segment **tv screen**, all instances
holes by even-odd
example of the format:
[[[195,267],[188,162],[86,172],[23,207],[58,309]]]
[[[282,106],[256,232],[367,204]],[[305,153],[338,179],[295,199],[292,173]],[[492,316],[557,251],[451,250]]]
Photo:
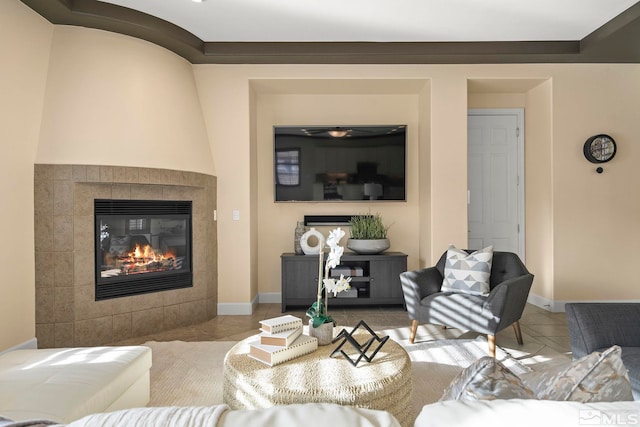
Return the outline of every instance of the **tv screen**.
[[[402,201],[406,200],[406,125],[360,126],[274,126],[274,161],[275,201],[387,201],[391,200]]]

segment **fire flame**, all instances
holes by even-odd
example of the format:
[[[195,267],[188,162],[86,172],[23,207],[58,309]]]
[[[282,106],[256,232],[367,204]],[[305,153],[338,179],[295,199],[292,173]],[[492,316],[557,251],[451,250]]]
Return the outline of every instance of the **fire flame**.
[[[157,262],[170,259],[175,258],[175,254],[170,251],[166,251],[165,253],[160,252],[156,252],[150,245],[145,245],[142,249],[139,244],[136,244],[135,249],[131,252],[127,254],[130,262],[135,264],[139,266],[147,264],[153,262]]]

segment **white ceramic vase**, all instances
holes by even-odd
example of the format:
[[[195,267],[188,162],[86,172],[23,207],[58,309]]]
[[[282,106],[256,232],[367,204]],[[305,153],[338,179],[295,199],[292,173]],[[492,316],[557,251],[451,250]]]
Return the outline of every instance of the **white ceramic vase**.
[[[333,337],[333,330],[334,328],[333,323],[324,323],[316,328],[313,327],[313,320],[309,319],[309,336],[316,337],[318,341],[318,345],[328,345],[332,343]]]
[[[325,240],[323,234],[318,231],[313,227],[312,227],[301,236],[300,243],[301,248],[305,255],[310,255],[319,254],[321,250],[324,246]],[[316,242],[316,246],[310,246],[308,242],[309,238],[314,238]]]

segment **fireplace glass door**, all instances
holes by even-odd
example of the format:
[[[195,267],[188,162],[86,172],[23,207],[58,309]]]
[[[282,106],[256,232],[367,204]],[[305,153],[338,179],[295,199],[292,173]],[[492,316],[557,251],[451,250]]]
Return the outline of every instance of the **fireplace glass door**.
[[[191,201],[95,200],[96,250],[96,300],[192,286],[191,253]]]

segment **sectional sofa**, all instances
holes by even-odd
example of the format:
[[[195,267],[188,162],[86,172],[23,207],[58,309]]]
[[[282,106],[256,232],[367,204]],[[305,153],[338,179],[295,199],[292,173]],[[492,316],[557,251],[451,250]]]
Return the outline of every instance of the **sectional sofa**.
[[[152,362],[151,348],[143,346],[125,346],[119,347],[64,348],[52,349],[19,349],[0,354],[0,416],[13,420],[43,419],[63,423],[70,422],[90,414],[142,406],[149,402],[150,394],[150,369]]]
[[[640,401],[640,303],[566,303],[565,308],[569,329],[570,341],[573,359],[577,359],[595,351],[600,351],[613,345],[619,345],[622,350],[622,361],[627,369],[634,399]]]

